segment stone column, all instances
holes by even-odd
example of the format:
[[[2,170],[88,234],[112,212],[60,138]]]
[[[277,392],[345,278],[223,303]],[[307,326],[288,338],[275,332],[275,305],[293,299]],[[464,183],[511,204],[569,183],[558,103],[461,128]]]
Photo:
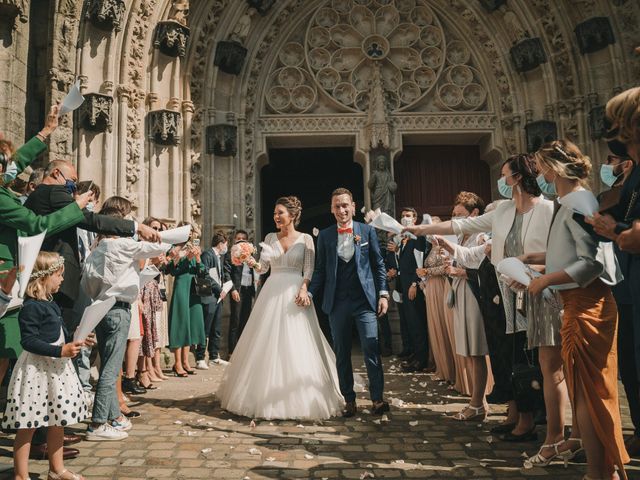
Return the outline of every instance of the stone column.
[[[155,184],[153,180],[153,158],[157,151],[155,144],[151,138],[146,134],[145,139],[146,150],[149,153],[145,156],[148,158],[149,166],[148,172],[146,176],[145,175],[146,181],[145,189],[147,193],[148,203],[147,211],[149,216],[157,217],[159,210],[157,204],[154,200],[155,190]],[[147,93],[146,100],[147,112],[156,110],[158,107],[159,99],[159,95],[154,92]]]
[[[181,180],[183,163],[181,157],[179,145],[175,144],[169,145],[170,196],[171,196],[169,204],[171,217],[178,221],[182,220],[187,221],[189,217],[181,218],[182,211],[181,207],[182,199],[186,193],[182,191],[182,184]],[[169,103],[168,109],[174,111],[178,111],[180,107],[180,101],[176,98],[172,98]]]
[[[192,217],[191,210],[191,176],[192,160],[191,143],[192,133],[191,128],[194,111],[194,104],[190,101],[182,101],[183,125],[183,138],[182,143],[183,165],[183,193],[182,197],[183,201],[183,218],[190,221]]]
[[[106,158],[103,164],[103,173],[104,183],[103,187],[105,191],[111,193],[116,191],[119,196],[123,188],[126,184],[127,143],[128,141],[128,128],[127,124],[128,118],[128,111],[132,93],[131,87],[122,85],[117,88],[118,106],[118,122],[117,126],[118,138],[118,145],[116,162],[112,159]]]

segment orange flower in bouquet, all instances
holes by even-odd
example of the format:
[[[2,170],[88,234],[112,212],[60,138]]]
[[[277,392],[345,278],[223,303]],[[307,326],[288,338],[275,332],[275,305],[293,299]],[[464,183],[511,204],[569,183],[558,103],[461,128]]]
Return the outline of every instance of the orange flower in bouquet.
[[[241,242],[232,246],[230,253],[231,263],[236,266],[240,266],[247,262],[252,256],[256,251],[256,247],[252,244],[248,242]]]

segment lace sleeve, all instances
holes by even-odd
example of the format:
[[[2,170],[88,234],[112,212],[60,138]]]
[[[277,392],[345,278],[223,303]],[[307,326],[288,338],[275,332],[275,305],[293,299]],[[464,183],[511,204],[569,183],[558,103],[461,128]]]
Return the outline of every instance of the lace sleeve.
[[[305,249],[303,269],[303,276],[304,280],[311,280],[314,271],[315,255],[315,248],[312,237],[305,234]]]

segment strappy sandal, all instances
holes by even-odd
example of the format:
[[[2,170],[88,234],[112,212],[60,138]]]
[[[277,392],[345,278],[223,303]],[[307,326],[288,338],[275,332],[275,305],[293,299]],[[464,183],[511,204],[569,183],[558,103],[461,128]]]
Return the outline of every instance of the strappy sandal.
[[[561,455],[559,451],[558,447],[564,443],[564,439],[552,444],[543,444],[535,455],[527,459],[525,462],[535,467],[546,467],[554,460]],[[551,448],[555,451],[550,457],[546,457],[542,454],[542,450],[546,448]]]
[[[453,419],[459,421],[469,421],[477,419],[481,417],[483,421],[488,413],[488,409],[483,405],[479,407],[475,407],[469,404],[463,410],[450,417]],[[468,410],[471,410],[473,413],[469,415],[464,413]]]
[[[569,467],[568,466],[568,461],[573,459],[578,454],[584,450],[582,440],[581,438],[574,438],[570,437],[564,442],[572,442],[570,441],[578,442],[580,446],[575,450],[570,449],[558,452],[558,457],[563,459],[565,468]]]
[[[58,473],[53,472],[50,470],[47,477],[47,480],[85,480],[85,477],[74,473],[66,469],[62,470],[62,472]]]

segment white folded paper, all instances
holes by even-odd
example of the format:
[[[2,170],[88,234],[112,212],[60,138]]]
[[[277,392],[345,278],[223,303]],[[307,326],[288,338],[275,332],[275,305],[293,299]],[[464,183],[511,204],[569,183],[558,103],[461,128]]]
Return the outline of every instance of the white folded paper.
[[[531,283],[531,278],[528,273],[530,271],[526,265],[520,260],[514,257],[506,258],[499,262],[497,266],[497,271],[501,274],[523,285],[527,286]]]
[[[401,234],[404,227],[396,220],[389,215],[383,212],[376,214],[376,211],[370,223],[370,225],[377,229],[389,232],[396,234]],[[414,239],[418,238],[416,236],[408,232],[401,235]]]
[[[77,80],[75,84],[72,86],[67,95],[62,102],[59,112],[59,116],[62,116],[75,110],[80,107],[85,100],[80,91],[80,80]]]
[[[160,232],[161,239],[163,243],[172,244],[174,245],[184,243],[188,241],[191,231],[191,225],[186,225],[184,226]]]
[[[74,341],[84,341],[106,315],[116,302],[116,297],[111,297],[104,300],[96,300],[84,310],[80,323],[74,334]]]
[[[397,303],[402,303],[402,294],[396,290],[395,289],[392,293],[392,299]]]
[[[6,309],[5,313],[15,309],[21,307],[25,299],[19,296],[19,292],[20,288],[19,282],[15,282],[12,289],[11,295],[11,299]]]
[[[421,250],[414,249],[414,256],[416,260],[416,263],[418,268],[422,268],[424,264],[424,252],[420,251]]]
[[[222,287],[222,291],[226,294],[233,288],[233,283],[230,279],[229,281],[225,282]],[[220,303],[222,300],[220,297],[217,302],[218,303]]]
[[[19,281],[20,288],[19,291],[19,296],[23,298],[39,252],[46,234],[46,229],[45,231],[37,235],[29,237],[18,237]]]
[[[433,221],[431,215],[427,214],[423,214],[423,218],[421,224],[424,225],[429,225],[433,224]]]
[[[140,290],[150,281],[157,277],[160,273],[159,269],[154,265],[147,265],[144,269],[140,271],[140,279],[139,286]]]
[[[445,239],[450,243],[454,245],[458,245],[459,244],[459,240],[457,236],[455,235],[427,235],[426,238],[429,243],[433,244],[434,242],[434,238]]]
[[[221,283],[221,278],[218,272],[217,267],[213,267],[209,269],[209,273],[208,271],[210,277],[219,284]]]
[[[558,202],[562,205],[574,211],[587,217],[593,216],[599,210],[599,204],[594,194],[588,190],[579,190],[570,193],[558,199]]]

